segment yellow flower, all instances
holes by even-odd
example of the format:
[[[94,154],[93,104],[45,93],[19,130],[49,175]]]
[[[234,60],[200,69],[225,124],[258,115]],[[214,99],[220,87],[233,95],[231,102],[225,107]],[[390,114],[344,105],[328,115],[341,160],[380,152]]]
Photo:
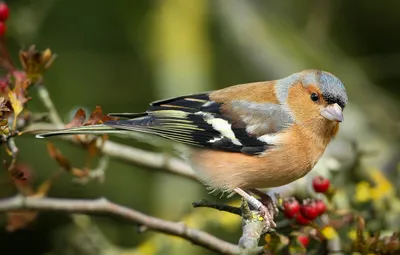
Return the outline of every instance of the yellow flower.
[[[326,239],[329,240],[336,238],[338,235],[338,234],[334,228],[330,226],[328,226],[324,227],[321,231],[321,232]]]
[[[367,202],[367,201],[371,200],[371,188],[369,183],[365,181],[360,181],[356,186],[355,194],[354,197],[357,202]]]
[[[394,190],[393,186],[392,184],[380,170],[374,169],[370,174],[372,179],[375,183],[374,187],[370,189],[371,198],[374,200],[379,200],[383,198],[387,197],[393,194]]]

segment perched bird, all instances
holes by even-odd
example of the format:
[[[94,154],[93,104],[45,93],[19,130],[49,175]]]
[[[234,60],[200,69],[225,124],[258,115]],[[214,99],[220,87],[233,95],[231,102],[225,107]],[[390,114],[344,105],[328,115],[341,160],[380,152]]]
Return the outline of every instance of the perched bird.
[[[274,226],[273,219],[274,215],[273,208],[269,205],[265,206],[247,192],[257,193],[254,188],[268,188],[287,184],[306,175],[318,161],[330,141],[338,133],[339,123],[343,121],[343,112],[348,100],[344,85],[338,78],[328,72],[317,70],[305,70],[282,79],[237,85],[214,91],[177,97],[153,102],[145,113],[133,113],[109,114],[123,119],[107,122],[101,125],[85,126],[40,134],[36,137],[46,137],[54,135],[141,132],[157,135],[189,146],[182,153],[199,176],[199,179],[212,189],[228,192],[234,191],[244,197],[254,206],[265,214],[270,225]]]

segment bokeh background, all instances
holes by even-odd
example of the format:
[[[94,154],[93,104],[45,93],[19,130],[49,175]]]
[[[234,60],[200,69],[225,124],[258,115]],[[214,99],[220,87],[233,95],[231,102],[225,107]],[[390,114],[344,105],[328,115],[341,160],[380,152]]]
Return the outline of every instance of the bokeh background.
[[[349,93],[350,103],[345,112],[345,120],[340,139],[358,141],[360,146],[377,152],[370,162],[376,167],[393,166],[399,134],[400,35],[400,2],[392,0],[381,3],[373,0],[355,1],[304,0],[300,1],[184,0],[147,1],[41,0],[13,0],[8,2],[11,11],[8,32],[8,45],[16,60],[20,48],[35,44],[38,49],[50,48],[59,56],[53,66],[45,75],[45,83],[62,118],[68,123],[78,106],[91,110],[100,104],[105,112],[139,112],[144,110],[149,102],[160,98],[216,89],[240,83],[281,78],[304,69],[317,68],[332,72],[344,82]],[[95,198],[103,196],[113,201],[168,220],[178,221],[190,218],[192,226],[201,228],[229,241],[236,242],[240,234],[240,219],[209,209],[191,209],[191,202],[204,198],[218,202],[218,197],[208,195],[204,187],[197,182],[168,174],[112,161],[107,171],[105,183],[92,182],[84,186],[75,184],[67,173],[58,180],[50,192],[50,196]],[[211,254],[205,250],[175,238],[156,233],[138,234],[135,226],[120,220],[104,217],[75,217],[53,213],[42,213],[35,224],[27,229],[11,233],[4,231],[5,218],[0,216],[0,254]],[[57,169],[56,163],[49,158],[44,142],[29,136],[18,138],[22,161],[29,163],[35,173],[35,182],[39,183]],[[84,161],[82,151],[62,142],[55,141],[58,147],[77,164]],[[39,112],[45,110],[39,100],[31,100],[28,108]],[[3,196],[12,194],[10,188],[0,189]],[[144,148],[150,147],[133,141],[127,143]]]

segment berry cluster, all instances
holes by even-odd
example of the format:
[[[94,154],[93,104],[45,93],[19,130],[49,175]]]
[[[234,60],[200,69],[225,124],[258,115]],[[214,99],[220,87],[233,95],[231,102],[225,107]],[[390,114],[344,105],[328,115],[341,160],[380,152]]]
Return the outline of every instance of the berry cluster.
[[[286,218],[295,220],[296,223],[300,225],[307,225],[309,224],[318,217],[325,213],[327,209],[327,207],[323,200],[315,199],[305,199],[301,205],[295,197],[290,197],[283,200],[282,206],[283,212]],[[320,176],[316,176],[318,177],[313,178],[312,185],[315,192],[320,193],[325,193],[329,191],[330,185],[330,181]],[[301,235],[296,238],[305,248],[308,244],[309,240],[306,235]]]
[[[326,211],[326,207],[325,203],[321,200],[315,199],[305,199],[301,205],[294,197],[290,197],[285,199],[282,204],[284,213],[287,218],[292,219],[296,219],[296,222],[303,225],[307,224],[311,221],[315,219]],[[313,179],[312,183],[314,191],[320,193],[324,193],[328,191],[330,186],[330,181],[320,176],[318,176]]]
[[[0,2],[0,38],[2,35],[3,37],[7,30],[6,22],[9,16],[9,9],[6,3],[4,2]]]
[[[302,225],[306,225],[308,224],[326,211],[326,207],[325,203],[321,200],[313,199],[305,199],[301,205],[295,198],[291,197],[284,200],[283,204],[283,210],[286,217],[290,219],[295,219],[298,224]]]

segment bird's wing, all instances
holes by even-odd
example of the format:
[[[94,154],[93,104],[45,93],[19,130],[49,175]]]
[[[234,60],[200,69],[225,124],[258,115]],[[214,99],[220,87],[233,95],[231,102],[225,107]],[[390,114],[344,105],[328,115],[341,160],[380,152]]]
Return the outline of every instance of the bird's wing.
[[[168,139],[186,144],[219,150],[237,152],[241,152],[246,154],[255,155],[262,153],[272,145],[267,139],[262,139],[262,135],[272,135],[280,130],[283,125],[287,125],[289,121],[285,116],[281,105],[277,104],[245,104],[239,100],[238,102],[234,101],[228,103],[217,102],[210,99],[210,93],[204,93],[184,96],[153,102],[145,113],[133,114],[124,113],[122,114],[110,114],[114,116],[129,118],[103,123],[106,125],[117,129],[132,130],[154,134]]]

